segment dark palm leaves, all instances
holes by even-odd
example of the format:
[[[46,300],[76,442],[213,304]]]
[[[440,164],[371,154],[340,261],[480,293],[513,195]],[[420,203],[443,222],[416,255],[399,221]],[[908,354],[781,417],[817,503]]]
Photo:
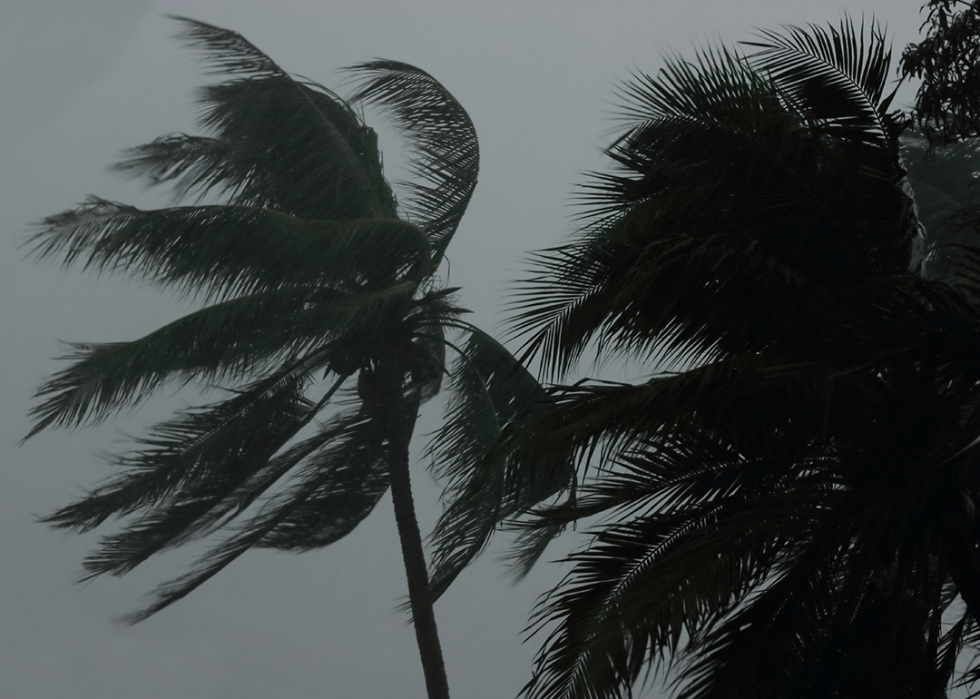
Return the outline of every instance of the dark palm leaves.
[[[581,387],[558,401],[564,410],[538,429],[585,452],[602,441],[618,459],[590,486],[581,487],[576,504],[542,512],[542,527],[603,515],[607,522],[593,529],[592,545],[569,558],[574,566],[565,582],[543,600],[537,618],[541,625],[555,624],[539,657],[538,674],[527,690],[534,697],[621,696],[652,662],[680,669],[684,697],[825,696],[810,683],[829,675],[834,648],[855,633],[849,662],[839,661],[846,672],[872,683],[897,676],[912,687],[946,686],[934,673],[941,634],[930,640],[919,633],[927,619],[937,624],[970,569],[953,582],[950,539],[963,515],[964,498],[976,498],[975,449],[967,435],[977,434],[980,375],[967,359],[978,347],[980,318],[961,302],[958,311],[945,316],[949,324],[889,348],[883,338],[841,353],[840,364],[828,370],[828,359],[799,357],[780,366],[776,357],[738,358],[714,365],[649,382],[646,387]],[[911,358],[940,355],[948,341],[960,344],[962,362],[885,381],[879,367],[908,367]],[[871,646],[851,620],[866,617],[884,635]],[[891,662],[872,671],[870,660],[856,651],[873,647]],[[936,394],[936,384],[961,386],[954,401]],[[891,609],[917,609],[916,613],[897,625]],[[916,689],[895,696],[924,696]]]
[[[333,220],[395,216],[394,198],[382,175],[375,133],[363,124],[349,105],[321,85],[295,79],[238,33],[189,19],[175,18],[185,28],[178,38],[201,53],[217,74],[233,76],[231,80],[202,89],[200,124],[213,138],[180,135],[167,137],[133,150],[118,168],[150,177],[152,182],[176,182],[176,194],[226,194],[231,204],[264,207],[310,219]]]
[[[723,50],[703,53],[692,63],[673,58],[657,77],[639,76],[624,88],[626,131],[608,151],[614,167],[585,186],[583,229],[569,244],[538,254],[535,274],[519,295],[517,329],[530,335],[526,350],[551,374],[562,374],[589,348],[675,362],[675,373],[659,373],[638,385],[585,382],[553,389],[546,409],[524,421],[516,452],[571,454],[581,466],[598,465],[574,501],[538,511],[537,527],[548,531],[586,517],[600,517],[588,547],[570,557],[572,572],[537,608],[537,628],[549,630],[526,694],[535,699],[629,696],[635,682],[651,670],[673,669],[682,697],[943,696],[960,645],[975,638],[980,604],[980,559],[972,510],[977,488],[980,314],[963,291],[977,283],[969,264],[954,288],[909,273],[913,241],[922,229],[913,202],[923,178],[939,192],[954,192],[909,159],[909,180],[898,149],[900,122],[883,93],[889,58],[881,32],[842,26],[763,32],[747,57]],[[975,217],[961,210],[959,224],[975,229]],[[968,604],[965,612],[950,606],[958,594]]]
[[[574,475],[571,453],[545,446],[536,453],[515,451],[513,447],[519,434],[550,406],[551,398],[528,371],[499,343],[475,328],[468,328],[465,346],[461,347],[453,370],[446,419],[432,439],[429,449],[438,475],[446,481],[445,500],[449,503],[433,532],[434,550],[431,585],[435,595],[442,594],[455,578],[487,544],[496,526],[533,506],[573,487]],[[541,552],[540,546],[518,563],[519,572],[525,572]],[[542,545],[558,534],[557,529],[544,533]]]
[[[397,219],[385,218],[330,221],[306,220],[268,209],[239,206],[202,206],[143,211],[129,206],[92,197],[80,208],[43,219],[31,241],[36,258],[61,256],[65,265],[84,260],[85,269],[119,271],[210,300],[298,286],[347,289],[377,288],[403,277],[415,278],[431,264],[428,237],[417,227]]]
[[[195,383],[221,395],[214,402],[182,412],[153,428],[114,462],[120,471],[85,497],[45,518],[57,527],[85,531],[116,518],[124,522],[85,562],[86,576],[124,574],[154,554],[196,538],[229,533],[191,572],[159,588],[156,602],[132,619],[145,618],[189,593],[252,546],[300,551],[325,546],[344,536],[368,515],[388,488],[393,451],[407,447],[399,408],[429,399],[439,390],[445,369],[446,333],[457,326],[460,313],[450,289],[436,289],[431,279],[475,187],[478,161],[475,131],[459,104],[429,75],[405,64],[379,61],[353,68],[365,77],[358,99],[372,100],[393,113],[415,153],[416,196],[408,213],[415,223],[397,219],[395,199],[383,174],[376,136],[346,102],[318,84],[293,78],[237,33],[179,17],[182,39],[228,80],[202,90],[200,124],[207,136],[171,135],[130,151],[118,169],[173,186],[178,199],[191,195],[221,203],[146,211],[94,197],[76,209],[44,219],[29,242],[35,257],[140,277],[204,302],[206,306],[139,339],[122,343],[69,345],[69,365],[40,387],[31,436],[48,427],[73,427],[104,420],[118,410],[135,405],[168,382]],[[355,407],[326,412],[322,425],[317,418],[339,390]]]
[[[616,167],[611,174],[598,174],[584,190],[584,228],[577,239],[538,258],[536,272],[519,295],[517,330],[529,333],[528,350],[538,352],[547,371],[562,372],[594,338],[600,348],[646,353],[654,343],[664,352],[696,355],[718,351],[755,351],[769,346],[787,327],[812,327],[814,293],[826,288],[858,284],[869,275],[903,270],[915,231],[909,198],[895,185],[903,176],[885,119],[855,121],[845,130],[829,128],[848,119],[824,114],[828,89],[852,101],[836,106],[858,114],[883,109],[866,74],[875,70],[859,64],[859,76],[843,74],[843,83],[864,87],[842,92],[840,86],[799,90],[800,74],[785,69],[775,75],[768,69],[769,51],[747,58],[724,51],[701,54],[694,64],[672,58],[658,77],[639,76],[622,90],[629,129],[608,151]],[[806,52],[806,43],[795,49],[801,71],[809,65],[819,77],[828,68]],[[784,44],[769,45],[783,60],[793,47]],[[872,56],[885,61],[876,38]]]
[[[407,218],[427,232],[433,246],[433,265],[438,266],[457,228],[475,189],[479,167],[479,150],[474,127],[466,113],[456,99],[428,74],[414,66],[392,61],[376,60],[352,66],[348,69],[360,77],[359,89],[352,99],[385,107],[394,123],[410,140],[412,150],[409,165],[415,180],[404,184],[410,194],[403,205]]]

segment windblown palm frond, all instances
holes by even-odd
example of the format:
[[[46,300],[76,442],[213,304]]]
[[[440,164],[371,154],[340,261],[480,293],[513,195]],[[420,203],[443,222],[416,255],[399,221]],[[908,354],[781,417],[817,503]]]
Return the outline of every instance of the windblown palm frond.
[[[475,190],[479,168],[479,149],[475,129],[469,117],[455,98],[438,82],[427,73],[413,66],[395,61],[376,60],[351,66],[348,70],[360,77],[358,91],[351,99],[385,107],[394,123],[409,141],[411,154],[409,169],[415,180],[404,184],[410,195],[402,200],[405,216],[428,233],[433,249],[433,266],[439,265]]]
[[[231,80],[202,89],[200,125],[211,134],[211,139],[181,135],[168,136],[133,150],[116,168],[130,173],[148,176],[153,183],[175,182],[177,195],[216,193],[226,195],[229,204],[267,208],[306,218],[325,220],[395,217],[395,202],[383,175],[374,131],[363,124],[349,104],[319,84],[293,78],[238,33],[190,19],[174,17],[185,28],[177,37],[202,54],[215,73],[232,76]]]
[[[418,279],[430,265],[430,247],[422,230],[401,220],[384,218],[343,221],[305,220],[269,209],[233,206],[186,207],[149,211],[92,197],[80,208],[44,219],[33,238],[35,258],[61,257],[67,267],[83,257],[85,269],[118,271],[190,294],[201,294],[205,300],[220,300],[251,293],[305,285],[321,288],[357,289],[381,287],[401,278]]]
[[[513,451],[510,433],[520,430],[550,405],[550,397],[529,372],[500,344],[478,329],[470,327],[453,369],[447,413],[443,423],[433,436],[428,449],[437,473],[446,483],[444,499],[449,503],[433,531],[434,549],[431,586],[435,595],[441,595],[463,569],[484,549],[498,525],[540,503],[571,489],[575,485],[572,455],[556,449],[544,450],[538,455]],[[560,532],[554,530],[545,538],[549,541]]]
[[[383,461],[383,450],[371,425],[357,412],[338,416],[315,435],[269,461],[253,486],[266,487],[291,470],[300,466],[289,487],[268,496],[256,513],[246,521],[238,524],[234,534],[202,557],[193,570],[157,588],[155,603],[127,618],[134,622],[145,619],[184,597],[250,549],[264,547],[300,550],[325,546],[343,537],[367,516],[387,489],[387,466]],[[236,515],[255,499],[256,494],[248,493],[247,499],[238,491]]]
[[[372,293],[353,295],[301,287],[250,295],[207,307],[173,322],[140,339],[126,343],[68,345],[74,351],[65,358],[75,362],[41,385],[35,397],[45,399],[30,412],[38,420],[28,437],[49,426],[78,426],[89,421],[100,422],[116,411],[139,403],[169,379],[212,382],[237,379],[269,370],[279,362],[279,371],[291,373],[299,368],[309,372],[323,367],[347,377],[370,361],[370,351],[392,329],[381,321],[419,309],[420,304],[412,299],[413,285],[405,283]],[[248,327],[251,334],[243,337],[240,328]]]
[[[805,28],[789,26],[781,33],[770,30],[759,30],[759,40],[742,43],[757,50],[749,58],[754,67],[769,74],[776,83],[798,99],[800,104],[818,118],[822,116],[831,132],[846,130],[859,133],[858,137],[879,146],[888,146],[903,128],[899,112],[887,111],[896,91],[884,95],[891,61],[890,51],[881,27],[872,22],[867,35],[863,24],[856,30],[852,20],[844,19],[839,27],[810,25]]]
[[[941,636],[922,635],[923,623],[938,625],[955,594],[971,595],[970,577],[980,571],[954,547],[967,499],[976,499],[977,435],[980,375],[970,366],[954,400],[936,392],[937,377],[929,372],[861,382],[836,377],[834,399],[822,421],[797,413],[786,420],[803,423],[794,434],[781,428],[783,413],[734,384],[703,393],[694,403],[709,410],[686,422],[683,416],[631,441],[592,485],[581,486],[576,504],[542,512],[540,526],[570,523],[585,517],[606,517],[593,531],[590,546],[568,558],[574,566],[564,582],[540,602],[537,624],[552,628],[539,657],[536,676],[526,690],[531,697],[622,697],[650,665],[674,669],[683,697],[824,696],[818,678],[838,677],[845,695],[879,686],[893,686],[893,696],[933,696],[922,687],[945,687],[949,676],[937,662]],[[774,439],[733,447],[733,432],[751,416],[760,423],[761,407],[771,407],[769,422],[756,425],[756,437],[767,424],[773,426]],[[853,626],[866,616],[881,636],[874,645]],[[856,644],[842,660],[834,655],[848,637]],[[893,618],[890,609],[916,609],[915,616]],[[980,318],[973,316],[972,345],[980,339]],[[806,386],[813,378],[802,371],[796,386]],[[799,393],[799,402],[813,405],[815,396]],[[867,655],[871,647],[886,660]],[[729,405],[741,397],[742,409]]]

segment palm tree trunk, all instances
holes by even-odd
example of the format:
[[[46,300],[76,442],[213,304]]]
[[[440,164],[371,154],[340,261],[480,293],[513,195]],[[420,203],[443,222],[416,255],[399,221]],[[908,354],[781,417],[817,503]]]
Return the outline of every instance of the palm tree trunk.
[[[390,483],[393,503],[408,584],[410,604],[415,632],[426,683],[428,699],[449,699],[448,681],[434,614],[421,536],[416,516],[411,486],[409,463],[409,445],[414,428],[419,402],[416,395],[415,399],[405,398],[391,412],[396,414],[390,426]]]

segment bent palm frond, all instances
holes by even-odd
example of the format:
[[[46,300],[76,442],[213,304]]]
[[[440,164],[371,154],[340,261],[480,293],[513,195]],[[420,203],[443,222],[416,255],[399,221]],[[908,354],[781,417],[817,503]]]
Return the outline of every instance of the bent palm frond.
[[[291,287],[355,289],[389,284],[404,277],[415,278],[429,265],[430,248],[427,237],[416,226],[396,219],[382,218],[345,221],[305,220],[268,209],[240,206],[196,206],[146,211],[91,196],[82,207],[43,219],[27,244],[36,259],[60,257],[65,267],[82,260],[85,269],[117,271],[177,289],[187,295],[200,295],[206,300],[224,300],[236,296]]]
[[[355,507],[342,496],[345,491],[359,505],[364,494],[361,487],[368,483],[372,492],[377,492],[379,474],[373,458],[365,458],[372,449],[365,450],[366,445],[374,444],[373,452],[376,457],[382,447],[364,430],[373,430],[355,410],[337,416],[312,437],[297,444],[268,462],[268,473],[279,477],[300,465],[299,469],[286,486],[266,498],[251,517],[237,525],[233,534],[202,557],[195,568],[181,576],[160,586],[155,593],[156,601],[145,609],[128,616],[127,620],[134,623],[149,617],[184,597],[253,547],[293,548],[299,541],[296,525],[304,519],[303,510],[311,499],[320,498],[323,505],[332,504],[336,509],[318,511],[318,532],[306,531],[306,543],[310,546],[313,536],[319,535],[319,546],[327,545],[351,531],[370,511],[373,506]],[[322,500],[330,492],[335,493],[333,498]],[[352,476],[359,471],[362,479]],[[384,493],[383,487],[374,502]]]
[[[387,60],[375,60],[351,66],[347,69],[359,77],[359,89],[351,99],[381,106],[390,110],[392,120],[409,141],[410,155],[409,168],[416,180],[404,184],[410,194],[403,208],[408,218],[427,232],[432,242],[434,268],[440,263],[468,205],[476,185],[479,171],[479,148],[475,129],[467,113],[459,103],[442,85],[426,72],[408,64]]]
[[[845,18],[838,27],[809,25],[805,28],[790,26],[782,32],[758,30],[759,40],[742,42],[756,50],[749,55],[749,61],[760,70],[768,72],[774,81],[792,94],[817,116],[825,118],[829,129],[855,131],[854,137],[867,139],[871,143],[886,145],[902,130],[898,112],[887,112],[895,92],[885,96],[884,92],[891,62],[891,56],[882,28],[873,21],[867,34],[863,23],[857,29],[850,18]]]
[[[355,294],[290,287],[235,299],[201,309],[133,342],[104,344],[72,344],[71,366],[55,374],[39,388],[35,396],[44,400],[30,411],[36,422],[27,438],[50,426],[78,426],[86,422],[100,423],[115,411],[139,403],[168,380],[234,381],[267,371],[269,367],[281,362],[286,366],[300,365],[310,371],[327,367],[347,376],[369,360],[369,354],[351,365],[350,356],[373,346],[389,331],[392,318],[399,318],[413,306],[414,284],[404,283],[375,292]],[[242,327],[250,328],[243,337]]]
[[[304,406],[303,392],[310,380],[302,366],[279,372],[234,394],[230,399],[203,407],[182,411],[177,417],[154,426],[147,436],[136,440],[138,450],[114,457],[114,463],[123,472],[88,493],[84,499],[57,511],[42,520],[56,526],[84,532],[102,524],[107,518],[129,515],[141,509],[162,506],[177,494],[188,492],[228,468],[243,468],[238,464],[244,457],[244,451],[258,439],[267,451],[269,444],[278,449],[272,427],[290,411],[297,410],[293,403],[306,411],[306,423],[313,415],[313,404]],[[236,487],[240,492],[228,501],[238,503],[242,508],[255,497],[244,486],[253,487],[266,480],[253,474]]]
[[[449,504],[440,518],[432,535],[433,547],[431,586],[435,595],[441,595],[463,569],[484,549],[498,524],[536,504],[571,488],[574,481],[573,463],[568,454],[551,452],[538,458],[526,458],[507,444],[506,434],[515,425],[544,409],[550,398],[532,375],[501,345],[483,332],[470,327],[451,374],[450,396],[443,425],[435,433],[428,447],[437,475],[446,482],[444,498]]]
[[[108,573],[123,575],[156,553],[208,533],[234,507],[240,505],[244,486],[260,482],[270,485],[259,473],[269,467],[271,458],[313,418],[315,405],[305,397],[297,381],[291,381],[259,398],[267,405],[253,401],[243,420],[228,421],[228,412],[242,411],[236,400],[185,416],[160,426],[142,443],[144,449],[128,458],[131,467],[155,469],[165,479],[169,469],[174,482],[155,493],[144,492],[142,513],[124,526],[121,532],[103,537],[98,550],[85,559],[86,578]],[[69,518],[77,513],[62,511],[52,516],[62,526],[73,526]],[[219,433],[201,442],[196,436],[215,423]],[[218,440],[232,447],[226,450],[207,449]],[[121,492],[117,489],[115,495],[138,494]]]
[[[222,144],[217,149],[194,137],[177,135],[134,150],[119,166],[120,170],[149,175],[154,184],[178,179],[178,192],[206,194],[215,187],[235,205],[266,207],[302,217],[326,220],[347,220],[355,218],[395,217],[394,200],[380,170],[380,160],[372,130],[364,125],[350,106],[323,86],[293,78],[238,33],[191,19],[176,17],[185,29],[177,36],[191,48],[199,51],[218,73],[231,75],[234,79],[202,89],[200,125]]]

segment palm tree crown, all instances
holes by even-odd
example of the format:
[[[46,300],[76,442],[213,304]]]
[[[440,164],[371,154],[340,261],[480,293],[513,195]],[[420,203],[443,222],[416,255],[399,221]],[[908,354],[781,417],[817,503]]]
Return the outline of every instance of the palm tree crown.
[[[226,79],[201,91],[203,135],[169,135],[132,150],[116,169],[173,187],[178,198],[196,197],[199,204],[148,211],[94,197],[75,209],[42,220],[32,240],[35,256],[138,276],[204,302],[201,308],[142,338],[117,344],[70,344],[69,365],[40,386],[31,437],[43,429],[97,423],[146,399],[167,382],[198,382],[214,400],[152,427],[131,452],[114,457],[120,473],[43,521],[74,531],[88,531],[113,518],[125,520],[85,561],[86,577],[127,573],[155,553],[222,530],[227,536],[186,574],[159,587],[154,603],[129,618],[138,621],[181,599],[252,547],[300,551],[323,547],[350,533],[391,487],[409,582],[409,595],[430,697],[448,697],[408,472],[408,448],[419,405],[438,393],[446,367],[447,330],[462,329],[492,349],[491,339],[463,323],[451,289],[442,288],[436,273],[475,188],[480,157],[473,123],[459,104],[430,74],[401,62],[377,60],[349,67],[360,86],[352,101],[380,106],[409,141],[411,180],[398,202],[383,173],[376,134],[348,103],[320,84],[292,77],[236,32],[177,17],[183,39]]]
[[[630,696],[636,680],[660,666],[675,670],[681,698],[733,697],[943,696],[962,643],[980,643],[980,532],[972,513],[980,491],[975,434],[980,394],[980,314],[969,298],[977,290],[975,270],[961,266],[956,284],[924,279],[911,271],[913,248],[930,250],[915,200],[928,173],[912,147],[900,148],[904,123],[885,91],[890,56],[882,32],[844,22],[838,27],[761,32],[746,54],[731,50],[703,51],[692,62],[672,58],[656,77],[638,75],[623,88],[625,132],[608,150],[614,170],[592,176],[581,230],[568,244],[538,254],[535,274],[519,295],[516,325],[549,376],[562,375],[590,346],[667,366],[639,384],[585,382],[555,388],[511,430],[508,445],[527,459],[570,453],[593,476],[563,504],[538,511],[537,529],[545,534],[584,517],[601,517],[565,580],[542,600],[535,621],[549,631],[526,695],[535,699]],[[976,210],[959,214],[958,224],[976,230]]]

